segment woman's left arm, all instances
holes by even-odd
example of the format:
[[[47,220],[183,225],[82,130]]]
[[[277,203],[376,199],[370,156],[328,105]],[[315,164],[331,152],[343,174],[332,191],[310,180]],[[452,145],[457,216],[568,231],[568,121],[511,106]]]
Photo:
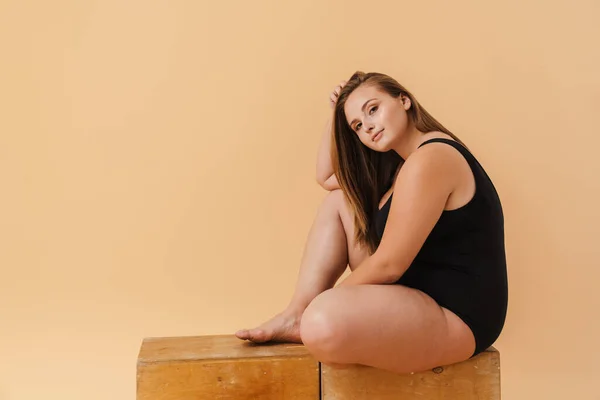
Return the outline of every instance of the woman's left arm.
[[[457,151],[445,144],[432,143],[418,149],[409,156],[400,171],[395,181],[391,206],[380,244],[374,254],[367,258],[345,279],[338,286],[366,284],[384,284],[396,282],[409,267],[438,220],[445,207],[448,198],[458,183],[459,173]]]

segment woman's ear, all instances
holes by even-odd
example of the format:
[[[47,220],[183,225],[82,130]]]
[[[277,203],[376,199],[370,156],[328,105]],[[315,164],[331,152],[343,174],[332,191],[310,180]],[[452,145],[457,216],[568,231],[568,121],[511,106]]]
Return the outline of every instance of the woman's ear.
[[[401,101],[405,110],[406,111],[410,109],[411,105],[411,101],[409,97],[404,95],[401,95]]]

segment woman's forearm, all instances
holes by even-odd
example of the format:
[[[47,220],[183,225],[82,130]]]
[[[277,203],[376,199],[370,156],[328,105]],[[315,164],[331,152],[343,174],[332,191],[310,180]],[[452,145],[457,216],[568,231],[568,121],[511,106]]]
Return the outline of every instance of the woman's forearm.
[[[340,283],[336,286],[343,286],[367,284],[391,284],[397,281],[400,277],[394,269],[387,263],[382,262],[380,257],[375,254],[368,257],[360,264]]]
[[[331,160],[331,152],[332,122],[331,116],[328,120],[324,130],[319,148],[317,157],[316,178],[318,183],[323,186],[324,182],[334,174],[333,167]]]

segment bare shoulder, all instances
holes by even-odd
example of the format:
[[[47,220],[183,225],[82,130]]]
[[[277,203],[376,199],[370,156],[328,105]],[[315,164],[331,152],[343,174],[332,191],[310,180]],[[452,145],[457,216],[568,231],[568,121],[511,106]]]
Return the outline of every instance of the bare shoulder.
[[[413,152],[407,159],[400,170],[397,180],[413,180],[421,184],[431,186],[437,186],[444,189],[449,192],[454,191],[457,187],[462,185],[470,172],[470,168],[461,153],[447,143],[433,142],[420,147]],[[438,137],[446,138],[442,136],[434,136]],[[423,142],[430,139],[426,138]]]
[[[440,142],[432,142],[418,148],[408,157],[402,168],[408,167],[417,170],[431,171],[445,175],[449,175],[456,172],[460,167],[466,161],[460,152],[453,147],[446,143]]]
[[[458,208],[468,203],[475,193],[476,188],[475,177],[467,160],[457,149],[447,143],[439,142],[431,142],[415,150],[407,159],[402,167],[399,175],[404,174],[402,179],[404,183],[397,181],[397,188],[411,186],[408,182],[412,183],[412,188],[420,187],[429,193],[437,193],[444,196],[448,196],[445,209],[450,210]]]

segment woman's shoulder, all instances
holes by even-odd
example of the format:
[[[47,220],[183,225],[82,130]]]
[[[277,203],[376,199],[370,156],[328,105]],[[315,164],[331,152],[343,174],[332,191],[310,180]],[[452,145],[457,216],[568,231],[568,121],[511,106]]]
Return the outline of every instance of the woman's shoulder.
[[[451,136],[445,133],[436,131],[423,134],[418,143],[415,153],[428,153],[431,157],[435,158],[445,154],[450,157],[445,160],[448,161],[454,159],[454,162],[464,162],[471,163],[470,159],[474,158],[474,156],[463,142],[459,138],[458,140]]]
[[[453,137],[443,132],[439,131],[433,131],[423,134],[421,137],[417,147],[419,147],[428,141],[434,139],[445,139],[453,141],[458,143]]]
[[[409,156],[402,168],[406,168],[406,173],[414,174],[422,179],[426,179],[433,180],[434,178],[440,182],[445,182],[453,191],[464,186],[470,186],[473,179],[473,175],[469,160],[465,156],[464,151],[468,151],[456,140],[449,135],[442,132],[432,132],[423,135],[416,151]],[[459,144],[456,147],[439,141],[432,142],[424,146],[422,145],[433,139],[445,139],[451,143]]]
[[[461,169],[461,164],[465,162],[464,157],[455,149],[447,144],[437,142],[422,146],[430,140],[439,138],[444,139],[448,138],[441,136],[432,136],[425,139],[418,145],[416,150],[409,155],[403,164],[401,169],[400,174],[407,174],[410,172],[419,175],[435,174],[439,176],[452,177]]]

